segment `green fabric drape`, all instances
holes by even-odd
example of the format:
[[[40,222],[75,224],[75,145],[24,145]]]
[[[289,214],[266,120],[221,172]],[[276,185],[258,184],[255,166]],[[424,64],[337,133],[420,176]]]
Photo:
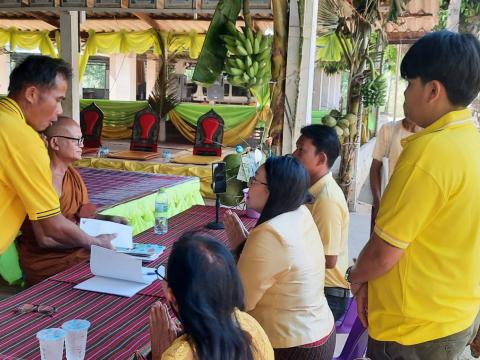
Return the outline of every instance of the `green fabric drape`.
[[[95,99],[80,99],[80,109],[82,110],[93,102],[104,112],[104,126],[102,136],[111,139],[128,139],[131,135],[131,129],[134,119],[136,113],[144,108],[148,105],[147,101],[122,101]],[[217,105],[213,106],[204,104],[185,103],[181,103],[173,110],[185,123],[194,128],[200,116],[201,116],[213,108],[224,119],[225,125],[225,131],[235,128],[244,123],[251,120],[255,115],[257,110],[255,106],[237,105]]]
[[[139,111],[143,110],[147,105],[147,101],[120,101],[96,99],[80,99],[80,109],[82,110],[93,102],[103,111],[105,117],[104,120],[104,126],[109,127],[125,127],[132,126],[135,114]]]
[[[131,135],[131,130],[135,115],[139,111],[143,110],[147,105],[147,101],[116,101],[92,99],[80,99],[80,109],[82,110],[93,102],[103,111],[105,117],[104,120],[104,125],[102,133],[102,137],[109,139],[130,139]]]
[[[225,131],[235,127],[252,118],[256,112],[256,106],[238,105],[216,105],[214,106],[202,104],[183,103],[175,106],[175,112],[184,120],[191,125],[195,127],[199,118],[211,109],[214,109],[223,119],[225,123]]]
[[[136,235],[154,226],[154,206],[156,194],[152,194],[133,201],[118,205],[101,212],[101,214],[108,215],[114,215],[126,217],[133,229],[133,235]],[[188,182],[171,187],[166,188],[169,203],[168,218],[176,215],[186,210],[195,205],[205,205],[200,192],[200,180]]]

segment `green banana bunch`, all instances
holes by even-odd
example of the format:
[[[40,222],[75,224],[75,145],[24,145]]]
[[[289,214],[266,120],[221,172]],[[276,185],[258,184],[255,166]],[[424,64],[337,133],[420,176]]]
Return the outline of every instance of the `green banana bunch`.
[[[227,21],[226,28],[228,33],[220,37],[223,41],[229,53],[225,65],[225,70],[228,75],[228,81],[233,85],[249,88],[261,85],[270,82],[271,76],[271,43],[272,37],[263,35],[260,31],[254,32],[250,27],[242,27],[242,31],[237,30],[236,26],[233,22]]]
[[[368,81],[362,85],[361,90],[362,100],[365,107],[374,106],[381,106],[385,105],[385,103],[387,92],[387,82],[385,76],[382,75]]]

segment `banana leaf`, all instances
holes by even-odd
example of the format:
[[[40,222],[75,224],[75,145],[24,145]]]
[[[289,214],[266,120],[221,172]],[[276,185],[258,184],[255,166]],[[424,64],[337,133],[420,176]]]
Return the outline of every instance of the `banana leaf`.
[[[193,76],[193,81],[206,85],[212,84],[219,76],[222,73],[227,52],[223,40],[220,39],[220,35],[227,34],[226,25],[227,21],[236,22],[242,6],[242,0],[220,0],[217,5],[207,33],[205,39]]]
[[[250,90],[253,96],[255,96],[257,103],[257,110],[261,110],[267,106],[270,107],[270,85],[271,84],[267,83],[262,84],[262,85],[251,88]]]
[[[339,40],[335,33],[330,33],[330,34],[319,37],[316,40],[317,49],[316,56],[316,60],[319,61],[338,62],[342,60],[343,56],[342,48]]]

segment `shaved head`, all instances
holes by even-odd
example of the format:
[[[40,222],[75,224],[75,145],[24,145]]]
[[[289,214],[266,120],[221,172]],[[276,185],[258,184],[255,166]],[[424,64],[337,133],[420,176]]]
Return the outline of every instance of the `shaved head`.
[[[43,133],[48,137],[59,136],[59,135],[64,136],[71,136],[73,130],[76,130],[80,128],[79,124],[74,120],[68,117],[64,116],[59,116],[57,121],[53,123]]]

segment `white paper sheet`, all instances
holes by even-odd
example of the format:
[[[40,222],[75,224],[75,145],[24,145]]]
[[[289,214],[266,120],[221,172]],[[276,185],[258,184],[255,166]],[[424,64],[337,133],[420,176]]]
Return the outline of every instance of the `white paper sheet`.
[[[80,218],[80,228],[90,236],[97,236],[103,234],[111,234],[115,233],[117,234],[116,238],[112,240],[112,245],[117,248],[122,248],[129,249],[133,247],[132,233],[133,231],[131,226],[116,223],[102,220],[85,218]]]
[[[115,251],[92,245],[91,250],[90,267],[91,271],[95,276],[73,287],[78,289],[131,297],[154,281],[157,277],[154,272],[154,268],[143,268],[141,259],[134,258],[128,255],[115,252]],[[164,268],[159,271],[164,273]]]

